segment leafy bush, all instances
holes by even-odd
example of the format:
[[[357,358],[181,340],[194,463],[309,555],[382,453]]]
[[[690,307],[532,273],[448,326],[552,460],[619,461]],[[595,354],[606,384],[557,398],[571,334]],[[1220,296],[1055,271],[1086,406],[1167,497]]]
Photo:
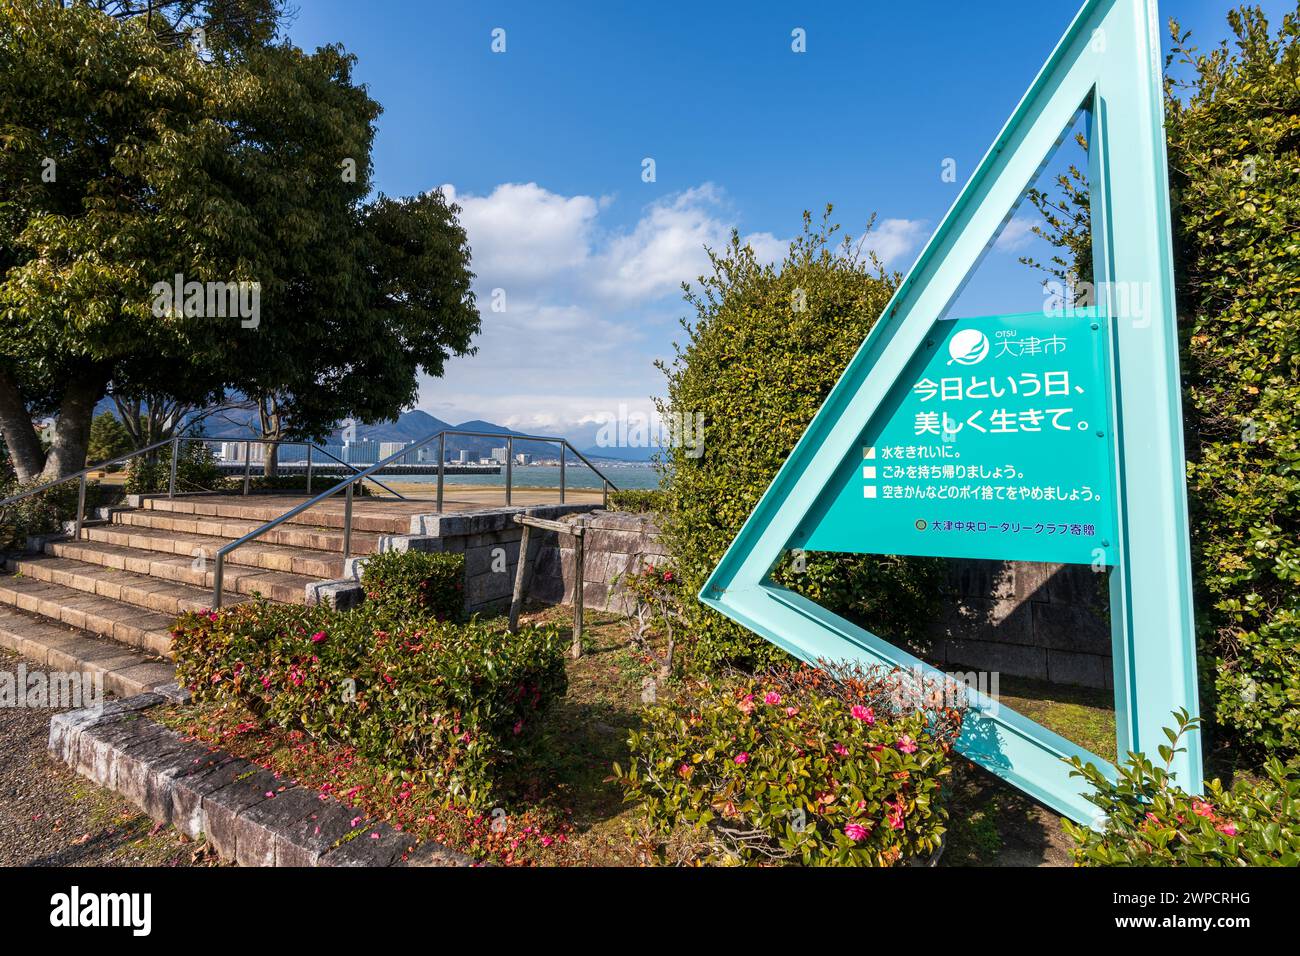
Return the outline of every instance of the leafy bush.
[[[398,616],[428,615],[439,621],[459,621],[464,615],[464,578],[465,562],[463,554],[409,551],[385,551],[369,556],[363,566],[361,581],[367,600],[380,609]]]
[[[1300,12],[1289,14],[1275,38],[1259,11],[1244,7],[1228,15],[1238,43],[1197,55],[1175,25],[1175,56],[1192,69],[1188,88],[1171,83],[1167,105],[1184,374],[1188,476],[1204,675],[1213,681],[1215,720],[1246,748],[1300,764],[1300,431],[1300,244],[1295,223],[1300,222],[1300,84]]]
[[[1094,766],[1072,758],[1073,776],[1082,776],[1095,790],[1088,798],[1106,815],[1101,832],[1066,821],[1063,825],[1075,841],[1074,859],[1081,866],[1300,866],[1300,779],[1274,757],[1265,762],[1266,781],[1257,782],[1239,778],[1228,790],[1216,779],[1207,784],[1205,796],[1194,796],[1174,786],[1167,770],[1181,739],[1194,724],[1185,713],[1176,714],[1178,730],[1166,730],[1171,745],[1159,747],[1164,766],[1156,765],[1144,755],[1132,753],[1120,769],[1117,782],[1111,782]]]
[[[713,682],[677,703],[647,709],[641,729],[630,736],[631,765],[626,773],[615,767],[629,801],[642,804],[638,831],[648,850],[661,860],[675,862],[873,866],[892,865],[932,854],[941,845],[946,819],[941,784],[950,771],[949,755],[961,727],[960,710],[900,707],[900,674],[881,670],[838,669],[832,673],[804,667],[775,669],[754,679],[735,676]]]
[[[632,597],[633,643],[639,652],[656,665],[656,671],[661,679],[668,679],[672,674],[679,626],[682,620],[682,599],[679,575],[670,568],[646,563],[639,572],[616,575],[612,583],[616,587],[620,587]],[[661,637],[666,645],[662,656],[650,645],[653,636]]]
[[[177,469],[176,492],[180,493],[204,490],[214,491],[229,489],[230,483],[217,466],[215,456],[211,449],[203,442],[181,442]],[[125,488],[127,494],[155,494],[167,491],[170,484],[171,446],[162,446],[154,457],[140,456],[129,460]]]
[[[24,548],[27,536],[53,534],[61,532],[63,523],[75,519],[79,488],[78,481],[69,481],[0,509],[0,549]],[[94,509],[106,503],[109,496],[98,481],[87,482],[85,506],[85,516],[90,516]],[[40,479],[25,485],[13,480],[0,487],[0,500],[9,497],[41,483]]]
[[[367,606],[351,612],[255,601],[214,613],[189,613],[178,619],[172,631],[179,678],[199,701],[236,702],[271,723],[355,747],[359,753],[393,770],[403,779],[422,779],[445,789],[453,800],[470,808],[489,808],[499,771],[522,733],[567,687],[561,634],[556,626],[523,626],[515,636],[475,620],[461,625],[424,619],[402,624]]]
[[[658,489],[628,489],[611,492],[609,496],[609,510],[622,512],[641,513],[653,513],[662,510],[664,499],[664,493]]]
[[[668,379],[668,401],[659,409],[665,421],[689,421],[704,415],[703,449],[669,448],[662,515],[664,536],[687,593],[697,594],[888,302],[899,278],[884,271],[877,259],[860,259],[846,237],[843,247],[835,248],[836,228],[824,222],[815,232],[806,213],[803,230],[779,267],[764,266],[734,233],[726,249],[711,252],[713,274],[704,278],[701,291],[686,293],[697,314],[672,364],[660,364]],[[822,605],[900,643],[921,646],[939,594],[943,563],[931,559],[809,554],[804,561],[786,561],[774,578]],[[684,649],[697,669],[705,671],[727,663],[761,667],[787,658],[784,652],[696,601],[685,602],[691,644]]]

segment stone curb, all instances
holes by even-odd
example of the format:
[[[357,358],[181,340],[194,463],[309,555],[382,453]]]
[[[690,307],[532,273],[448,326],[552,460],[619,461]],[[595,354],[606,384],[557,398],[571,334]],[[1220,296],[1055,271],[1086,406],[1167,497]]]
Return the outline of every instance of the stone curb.
[[[159,823],[169,823],[193,839],[205,838],[221,857],[243,866],[473,866],[473,859],[435,843],[413,844],[409,837],[384,822],[369,818],[358,819],[356,811],[304,787],[288,786],[271,772],[217,748],[186,739],[150,719],[145,711],[168,700],[184,699],[184,692],[174,686],[107,703],[102,708],[64,712],[51,717],[48,748],[52,756],[99,785],[119,793]]]

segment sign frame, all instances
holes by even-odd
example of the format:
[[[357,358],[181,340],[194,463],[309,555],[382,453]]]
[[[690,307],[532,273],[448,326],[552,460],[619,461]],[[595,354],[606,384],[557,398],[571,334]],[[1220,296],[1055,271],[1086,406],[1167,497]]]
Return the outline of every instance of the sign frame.
[[[1146,315],[1121,314],[1112,295],[1098,297],[1110,336],[1112,436],[1118,515],[1117,559],[1110,576],[1117,751],[1155,753],[1176,710],[1199,714],[1166,148],[1163,131],[1163,94],[1157,0],[1087,0],[701,591],[699,600],[805,661],[852,661],[913,669],[937,678],[943,675],[914,656],[770,580],[770,574],[794,538],[807,533],[807,517],[872,416],[1009,220],[1023,193],[1046,164],[1081,109],[1087,111],[1095,281],[1099,289],[1141,289]],[[1067,757],[1093,763],[1113,778],[1116,770],[1109,762],[974,690],[958,749],[970,759],[1079,823],[1095,823],[1100,811],[1085,799],[1088,786],[1069,772]],[[1193,730],[1170,766],[1181,788],[1202,792],[1201,735]]]

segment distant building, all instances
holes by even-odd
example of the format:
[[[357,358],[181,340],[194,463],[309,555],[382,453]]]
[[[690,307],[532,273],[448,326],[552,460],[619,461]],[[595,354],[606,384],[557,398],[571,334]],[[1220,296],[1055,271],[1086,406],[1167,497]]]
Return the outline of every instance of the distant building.
[[[508,453],[506,447],[492,448],[491,459],[498,464],[503,464],[506,462]]]
[[[375,441],[367,439],[346,443],[344,447],[344,460],[351,464],[375,464],[378,460],[379,445]]]
[[[533,458],[529,453],[516,453],[515,458],[516,464],[528,466]]]
[[[468,450],[461,450],[458,454],[458,462],[461,464],[468,464],[470,460],[470,454]]]

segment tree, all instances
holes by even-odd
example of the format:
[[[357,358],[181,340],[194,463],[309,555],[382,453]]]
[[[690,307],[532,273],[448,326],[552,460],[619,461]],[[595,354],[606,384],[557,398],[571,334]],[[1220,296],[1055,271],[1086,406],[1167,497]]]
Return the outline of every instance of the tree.
[[[0,182],[4,183],[0,214],[0,424],[18,479],[57,478],[81,468],[84,463],[93,410],[120,360],[138,353],[168,354],[184,349],[199,330],[183,317],[160,322],[149,313],[147,294],[150,284],[164,274],[231,267],[214,254],[206,234],[225,210],[208,159],[226,134],[204,112],[212,90],[208,68],[189,50],[163,48],[135,21],[119,22],[85,7],[64,8],[44,2],[0,6]],[[48,455],[43,452],[32,419],[56,414]]]
[[[127,453],[134,447],[131,434],[121,421],[112,412],[106,411],[94,418],[91,426],[87,457],[89,463],[100,463]]]
[[[109,387],[130,425],[171,429],[185,409],[214,401],[231,389],[259,405],[265,437],[320,438],[340,417],[391,418],[415,398],[417,373],[440,374],[446,356],[467,353],[479,320],[469,288],[468,249],[452,208],[439,196],[369,202],[373,125],[381,109],[352,79],[354,58],[332,45],[308,54],[290,45],[265,43],[273,31],[257,11],[279,11],[271,0],[143,4],[123,2],[63,6],[29,2],[0,8],[0,297],[0,429],[19,480],[55,479],[83,467],[94,405]],[[227,31],[222,45],[204,50],[172,41],[196,19]],[[32,419],[54,414],[51,452],[43,453]]]

